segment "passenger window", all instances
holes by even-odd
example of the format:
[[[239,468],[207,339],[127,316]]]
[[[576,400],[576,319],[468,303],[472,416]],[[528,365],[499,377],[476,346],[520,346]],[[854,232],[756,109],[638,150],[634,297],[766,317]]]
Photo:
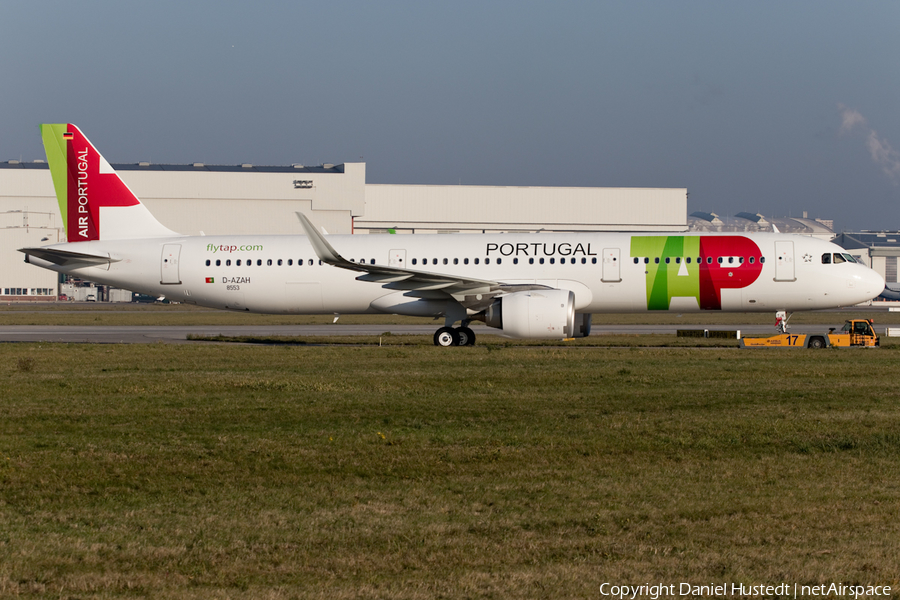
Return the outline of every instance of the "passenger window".
[[[308,266],[313,266],[314,264],[313,259],[308,259]]]
[[[713,263],[712,257],[707,257],[707,264],[712,264],[712,261]]]
[[[282,259],[278,259],[277,261],[277,265],[280,266],[282,266],[283,262]]]
[[[660,259],[659,257],[655,257],[655,264],[659,264],[660,263]]]
[[[231,266],[231,260],[229,259],[227,260],[226,261],[226,266]]]
[[[755,257],[751,256],[749,259],[749,263],[752,264],[756,263],[755,262]]]
[[[539,261],[540,264],[544,264],[545,260],[544,258],[540,258]]]
[[[680,264],[681,263],[681,259],[680,257],[676,257],[675,262],[676,260],[676,264]]]
[[[717,260],[718,264],[723,264],[724,260],[723,261],[723,257],[718,257]]]
[[[415,258],[412,259],[412,264],[415,265],[417,264],[417,259]]]
[[[728,257],[728,262],[729,264],[733,264],[734,262],[734,257]]]
[[[534,258],[529,258],[529,264],[534,264]]]
[[[670,257],[666,257],[665,259],[665,263],[668,264],[670,264]]]
[[[221,261],[222,260],[218,259],[216,261],[216,266],[221,266]]]
[[[490,264],[490,258],[486,258],[485,260],[485,264]]]
[[[644,260],[644,264],[648,264],[649,262],[649,257],[645,257]],[[595,264],[596,263],[596,259],[594,259]]]
[[[634,264],[639,264],[639,259],[640,258],[636,257],[634,259]]]
[[[241,260],[239,259],[237,260],[236,261],[236,266],[241,266]]]
[[[496,264],[502,264],[502,260],[501,258],[497,258],[496,260]]]
[[[273,262],[272,259],[267,259],[267,266],[272,266]]]
[[[597,258],[595,257],[593,258],[592,259],[592,264],[597,264]],[[646,263],[646,258],[645,261]]]
[[[765,263],[765,257],[760,257],[759,261],[761,262],[759,263]]]
[[[479,263],[480,258],[479,260],[479,258],[475,258],[474,260],[474,264],[478,265]]]
[[[550,264],[555,264],[555,258],[551,257],[549,260]]]
[[[289,267],[293,265],[293,259],[288,259],[287,263]]]
[[[513,264],[518,264],[518,258],[513,258]]]
[[[211,260],[207,259],[205,263],[207,267],[211,265]]]
[[[467,258],[462,259],[464,260],[464,264],[467,265],[469,264],[469,259]]]
[[[438,260],[439,259],[435,258],[431,260],[433,265],[437,265],[438,264]]]
[[[587,262],[587,261],[586,257],[582,257],[581,262],[582,264],[586,264]],[[636,260],[635,262],[637,262]]]
[[[448,264],[448,259],[446,258],[443,259],[443,264],[446,265]]]
[[[257,266],[262,266],[262,261],[263,260],[259,259],[257,261]]]
[[[459,261],[458,257],[453,259],[453,264],[456,265],[458,265]]]

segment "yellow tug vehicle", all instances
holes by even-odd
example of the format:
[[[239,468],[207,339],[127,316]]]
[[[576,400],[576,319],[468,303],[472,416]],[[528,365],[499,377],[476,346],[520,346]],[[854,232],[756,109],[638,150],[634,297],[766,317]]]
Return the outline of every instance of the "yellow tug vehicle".
[[[873,320],[855,319],[846,321],[841,331],[836,332],[834,328],[830,328],[828,334],[796,334],[782,333],[774,336],[762,338],[741,338],[740,348],[822,348],[831,346],[838,347],[876,347],[880,346],[880,341],[874,330]]]

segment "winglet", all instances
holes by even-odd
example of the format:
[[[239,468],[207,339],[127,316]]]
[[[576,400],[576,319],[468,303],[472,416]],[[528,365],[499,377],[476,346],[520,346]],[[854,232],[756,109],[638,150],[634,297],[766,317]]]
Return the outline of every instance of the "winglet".
[[[330,244],[321,233],[318,232],[313,224],[304,214],[297,212],[296,213],[311,244],[319,259],[328,264],[336,266],[344,266],[347,262]]]

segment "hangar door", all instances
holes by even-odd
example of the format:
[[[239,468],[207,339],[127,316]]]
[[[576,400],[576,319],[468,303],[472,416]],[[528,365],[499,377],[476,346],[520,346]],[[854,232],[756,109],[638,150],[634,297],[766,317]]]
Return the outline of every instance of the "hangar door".
[[[775,270],[775,281],[795,281],[794,260],[794,245],[793,241],[775,241],[775,248],[776,259]]]

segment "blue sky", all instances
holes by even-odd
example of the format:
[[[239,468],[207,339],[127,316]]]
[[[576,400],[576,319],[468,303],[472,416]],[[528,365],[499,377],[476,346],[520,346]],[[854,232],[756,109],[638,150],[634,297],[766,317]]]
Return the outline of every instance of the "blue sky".
[[[743,211],[834,219],[837,230],[900,228],[900,3],[894,2],[452,2],[81,2],[39,1],[0,4],[0,160],[44,158],[37,126],[43,122],[76,122],[111,162],[312,164],[366,161],[369,183],[671,187],[689,188],[688,208],[730,215]]]

